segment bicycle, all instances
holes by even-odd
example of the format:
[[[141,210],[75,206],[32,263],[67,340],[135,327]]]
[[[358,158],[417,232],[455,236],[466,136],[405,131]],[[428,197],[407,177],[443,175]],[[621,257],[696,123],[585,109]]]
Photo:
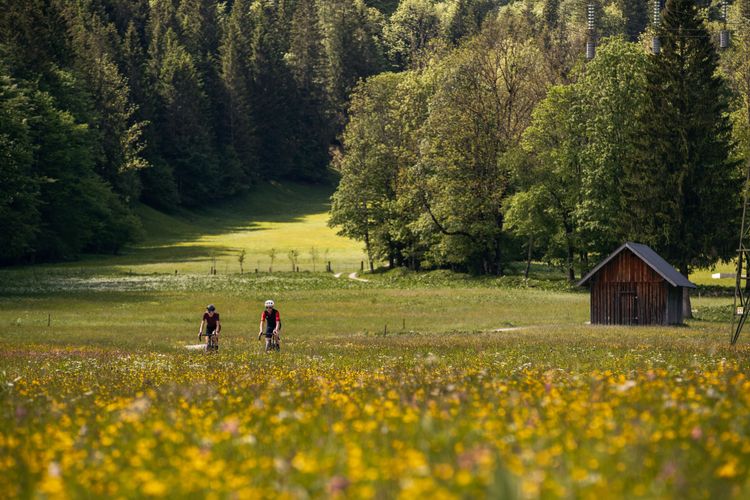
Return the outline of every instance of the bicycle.
[[[218,334],[214,332],[215,333],[206,333],[205,336],[207,337],[206,350],[208,352],[214,351],[218,351],[219,346],[218,339]],[[199,341],[202,341],[202,337],[205,334],[199,333]]]
[[[264,352],[275,351],[277,352],[280,351],[280,339],[278,333],[273,333],[270,337],[266,335],[266,340]],[[259,332],[258,340],[260,340],[263,334]]]

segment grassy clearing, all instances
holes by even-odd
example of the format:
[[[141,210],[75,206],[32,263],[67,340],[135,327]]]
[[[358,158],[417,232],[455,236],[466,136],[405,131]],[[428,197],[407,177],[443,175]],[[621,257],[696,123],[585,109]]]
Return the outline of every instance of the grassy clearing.
[[[89,257],[83,261],[66,264],[62,267],[83,269],[92,268],[99,272],[131,272],[135,274],[168,273],[208,273],[213,263],[220,274],[239,273],[238,255],[243,248],[246,252],[244,264],[245,272],[268,271],[271,263],[268,253],[271,249],[277,250],[273,268],[277,271],[292,271],[288,254],[291,249],[299,252],[298,266],[303,270],[313,270],[311,251],[314,247],[317,253],[315,268],[319,271],[325,269],[325,261],[332,261],[335,270],[358,270],[364,257],[361,244],[339,236],[327,224],[332,187],[274,183],[260,186],[246,196],[195,211],[183,211],[169,215],[141,205],[138,212],[144,224],[145,239],[137,245],[124,251],[122,255]]]
[[[690,280],[695,284],[713,287],[724,287],[733,290],[735,285],[735,279],[713,279],[711,274],[718,273],[736,273],[736,262],[730,262],[728,263],[719,263],[712,269],[702,269],[694,271],[690,276]]]

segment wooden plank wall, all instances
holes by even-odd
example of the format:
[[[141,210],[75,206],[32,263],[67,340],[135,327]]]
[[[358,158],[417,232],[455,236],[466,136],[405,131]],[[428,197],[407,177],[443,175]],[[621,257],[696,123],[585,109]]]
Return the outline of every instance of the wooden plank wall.
[[[591,322],[595,324],[665,324],[674,322],[674,318],[668,316],[668,307],[669,289],[673,288],[659,275],[628,249],[624,250],[606,265],[592,278],[591,289]]]
[[[683,289],[679,287],[669,287],[668,300],[668,324],[682,324],[684,319],[682,309]]]

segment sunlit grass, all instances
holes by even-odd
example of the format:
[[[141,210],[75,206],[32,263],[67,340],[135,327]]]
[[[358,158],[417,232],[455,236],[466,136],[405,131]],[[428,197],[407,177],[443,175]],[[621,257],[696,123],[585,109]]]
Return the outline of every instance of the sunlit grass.
[[[171,215],[143,206],[139,207],[138,213],[144,223],[145,239],[133,247],[127,248],[119,256],[95,256],[81,261],[61,265],[65,267],[92,267],[139,274],[162,273],[198,273],[207,274],[212,266],[221,274],[240,272],[239,254],[245,250],[244,272],[267,272],[271,266],[270,250],[275,249],[276,253],[273,265],[274,271],[291,271],[293,266],[287,254],[294,249],[299,255],[297,263],[300,270],[323,271],[327,261],[331,261],[334,271],[350,271],[359,270],[361,262],[365,259],[361,243],[337,235],[335,230],[327,226],[332,188],[325,186],[272,183],[259,186],[247,195],[193,211],[183,210]],[[317,255],[313,266],[312,249]]]
[[[711,276],[716,273],[732,274],[736,273],[736,262],[731,262],[729,263],[719,263],[712,269],[701,269],[693,271],[689,277],[692,282],[699,285],[714,286],[721,286],[733,289],[735,285],[735,279],[733,278],[715,279]]]

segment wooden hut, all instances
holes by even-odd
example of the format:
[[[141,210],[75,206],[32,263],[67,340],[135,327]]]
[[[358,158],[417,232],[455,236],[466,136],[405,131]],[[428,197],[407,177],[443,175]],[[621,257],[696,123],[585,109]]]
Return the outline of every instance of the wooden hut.
[[[658,324],[681,324],[683,320],[682,302],[684,289],[697,287],[676,270],[648,246],[631,242],[626,242],[600,263],[577,284],[590,287],[590,319],[592,324],[650,325]]]

